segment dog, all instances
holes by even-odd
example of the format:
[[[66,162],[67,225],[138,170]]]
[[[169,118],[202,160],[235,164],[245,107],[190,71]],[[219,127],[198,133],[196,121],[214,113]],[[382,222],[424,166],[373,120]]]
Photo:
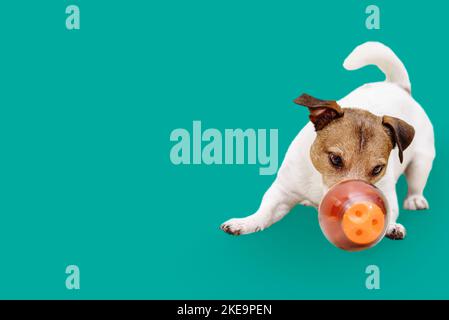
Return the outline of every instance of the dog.
[[[412,97],[410,80],[406,69],[400,60],[391,49],[379,42],[367,42],[354,49],[344,62],[343,66],[348,70],[355,70],[368,65],[375,65],[387,76],[385,81],[365,84],[356,89],[340,100],[320,100],[304,93],[293,102],[308,108],[310,121],[299,133],[289,147],[273,183],[264,195],[259,208],[255,213],[246,217],[230,219],[221,225],[222,230],[233,235],[243,235],[263,230],[280,220],[297,204],[317,207],[325,193],[334,185],[345,180],[362,180],[378,187],[384,194],[388,203],[389,219],[386,234],[388,238],[396,240],[404,239],[406,235],[406,228],[397,222],[399,207],[395,186],[400,176],[405,173],[409,192],[402,206],[408,210],[419,210],[428,209],[429,205],[423,193],[435,156],[434,135],[432,123],[423,109]]]

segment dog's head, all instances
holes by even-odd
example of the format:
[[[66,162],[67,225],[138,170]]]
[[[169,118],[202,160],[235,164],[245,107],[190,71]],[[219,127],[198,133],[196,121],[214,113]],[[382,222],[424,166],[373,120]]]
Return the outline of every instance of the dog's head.
[[[357,179],[373,184],[380,180],[385,173],[391,150],[397,145],[399,152],[399,158],[402,164],[403,158],[403,152],[412,142],[414,135],[414,128],[403,120],[388,116],[379,117],[365,110],[348,108],[341,108],[336,101],[328,100],[322,100],[303,94],[293,102],[308,108],[310,121],[314,124],[317,135],[311,147],[310,154],[313,165],[322,175],[324,184],[329,187],[344,180]]]

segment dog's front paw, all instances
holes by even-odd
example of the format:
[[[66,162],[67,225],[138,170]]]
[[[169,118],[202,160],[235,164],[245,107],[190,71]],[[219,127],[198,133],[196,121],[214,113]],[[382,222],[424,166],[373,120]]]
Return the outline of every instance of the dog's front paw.
[[[247,234],[255,232],[260,231],[263,229],[254,219],[248,218],[235,218],[227,221],[220,226],[221,229],[227,233],[233,235],[240,235]]]
[[[429,208],[428,202],[427,201],[423,195],[410,195],[404,200],[404,204],[403,205],[405,210],[424,210]]]
[[[406,234],[406,230],[404,226],[400,224],[392,224],[390,225],[389,225],[386,233],[386,237],[393,240],[402,240],[405,238]]]

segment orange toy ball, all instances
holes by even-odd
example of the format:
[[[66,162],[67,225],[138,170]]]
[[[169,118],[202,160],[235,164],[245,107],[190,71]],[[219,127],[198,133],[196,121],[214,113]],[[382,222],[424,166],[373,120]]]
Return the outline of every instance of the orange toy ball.
[[[365,182],[358,180],[349,180],[340,183],[332,187],[323,198],[319,206],[319,223],[322,230],[328,240],[336,246],[342,249],[350,251],[357,251],[367,249],[377,244],[384,236],[388,225],[387,206],[386,200],[380,190],[374,186]]]

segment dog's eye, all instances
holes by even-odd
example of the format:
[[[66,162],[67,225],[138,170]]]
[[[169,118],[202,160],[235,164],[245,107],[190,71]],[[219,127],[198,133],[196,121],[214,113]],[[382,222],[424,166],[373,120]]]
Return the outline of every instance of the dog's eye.
[[[378,165],[374,167],[371,174],[373,175],[371,176],[376,176],[380,174],[384,167],[384,165]]]
[[[329,155],[329,159],[332,165],[337,168],[342,168],[343,166],[343,161],[341,157],[333,153],[330,153]]]

